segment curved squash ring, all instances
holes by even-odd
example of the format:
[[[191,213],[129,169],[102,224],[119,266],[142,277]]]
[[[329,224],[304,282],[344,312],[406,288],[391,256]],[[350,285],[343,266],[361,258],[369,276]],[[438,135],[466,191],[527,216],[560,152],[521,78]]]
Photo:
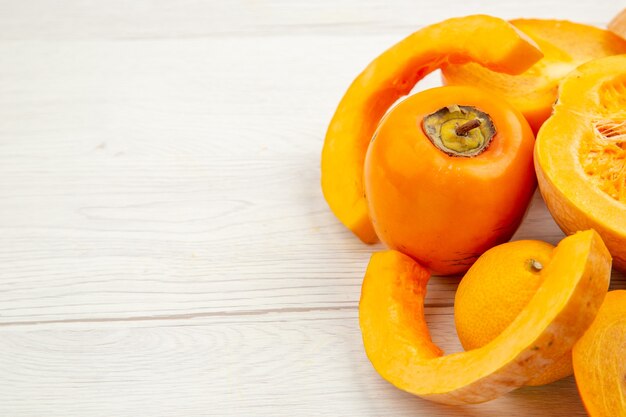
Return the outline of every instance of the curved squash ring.
[[[381,118],[396,100],[409,93],[416,83],[426,75],[447,63],[459,64],[473,61],[495,71],[513,74],[521,73],[543,56],[532,40],[502,19],[484,15],[475,15],[459,18],[454,18],[424,28],[414,33],[387,50],[367,66],[363,72],[354,80],[339,104],[328,128],[322,153],[321,172],[322,189],[329,206],[340,221],[366,243],[373,243],[378,240],[368,215],[367,203],[364,196],[363,173],[364,161],[369,142]]]
[[[626,295],[626,290],[615,290],[608,293],[593,323],[575,345],[573,349],[573,363],[577,385],[581,398],[589,416],[594,417],[626,417],[626,360]]]
[[[524,384],[566,353],[592,322],[607,292],[611,270],[611,258],[600,236],[592,229],[563,239],[555,249],[552,260],[544,268],[545,279],[533,297],[517,317],[499,336],[483,347],[470,351],[441,356],[442,352],[431,340],[424,316],[424,300],[429,273],[410,258],[396,251],[379,252],[372,256],[363,284],[359,312],[360,323],[366,352],[375,369],[387,380],[398,388],[433,401],[452,404],[477,403],[493,399]]]

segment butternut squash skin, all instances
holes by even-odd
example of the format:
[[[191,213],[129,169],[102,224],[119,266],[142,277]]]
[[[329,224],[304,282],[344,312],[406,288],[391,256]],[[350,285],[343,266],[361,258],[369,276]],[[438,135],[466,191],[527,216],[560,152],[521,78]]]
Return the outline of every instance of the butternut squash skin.
[[[448,63],[476,62],[495,71],[516,74],[522,72],[543,56],[532,41],[504,20],[483,14],[446,20],[419,30],[390,48],[373,61],[368,66],[352,83],[339,104],[327,130],[321,161],[321,183],[324,196],[334,214],[341,222],[364,242],[373,243],[378,239],[368,215],[368,209],[364,194],[363,167],[367,148],[380,119],[396,100],[408,94],[419,80],[436,69]]]
[[[575,345],[573,351],[573,362],[577,386],[587,412],[592,417],[626,417],[626,290],[616,290],[608,293],[595,319],[590,327]]]
[[[555,249],[552,259],[545,267],[545,279],[535,294],[513,322],[496,338],[484,346],[474,350],[443,356],[441,351],[431,340],[424,317],[424,300],[429,273],[406,255],[395,251],[379,252],[372,256],[363,284],[359,309],[359,316],[365,350],[369,359],[380,375],[398,388],[433,401],[451,404],[479,403],[490,400],[523,385],[567,352],[592,322],[606,293],[610,278],[611,258],[599,235],[590,229],[563,239]]]
[[[537,135],[534,152],[534,161],[539,188],[549,210],[556,222],[566,234],[590,228],[595,229],[602,237],[613,257],[615,268],[626,271],[626,148],[626,74],[626,55],[617,55],[591,61],[581,66],[567,76],[561,84],[559,98],[552,115],[544,124]],[[603,133],[605,126],[611,126]]]

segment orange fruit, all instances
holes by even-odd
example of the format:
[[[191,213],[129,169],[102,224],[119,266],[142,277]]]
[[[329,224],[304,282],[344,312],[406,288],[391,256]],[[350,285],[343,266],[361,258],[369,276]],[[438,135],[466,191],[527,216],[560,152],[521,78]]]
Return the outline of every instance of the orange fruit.
[[[542,274],[543,266],[548,264],[552,257],[554,246],[546,242],[531,240],[522,240],[503,244],[486,251],[471,267],[460,282],[455,297],[454,308],[455,324],[460,341],[465,350],[472,350],[483,346],[498,336],[518,315],[528,303],[544,280]],[[526,384],[535,386],[547,384],[572,374],[571,351]],[[504,258],[508,262],[501,262]]]

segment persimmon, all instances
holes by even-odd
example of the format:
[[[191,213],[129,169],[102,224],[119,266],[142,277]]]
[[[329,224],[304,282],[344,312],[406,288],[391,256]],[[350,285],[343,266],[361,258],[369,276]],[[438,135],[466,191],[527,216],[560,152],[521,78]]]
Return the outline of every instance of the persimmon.
[[[517,74],[525,70],[542,56],[536,45],[507,22],[497,18],[483,15],[476,15],[447,20],[421,29],[393,46],[371,62],[351,84],[338,106],[328,128],[322,153],[321,170],[321,183],[324,196],[336,217],[365,243],[374,243],[377,238],[368,215],[367,203],[364,197],[363,165],[368,145],[381,118],[394,102],[411,91],[415,84],[427,74],[448,63],[476,62],[495,71]]]
[[[574,346],[573,351],[573,363],[576,382],[581,398],[590,417],[626,417],[626,290],[614,290],[607,294],[592,324]]]
[[[613,257],[616,268],[626,271],[626,73],[626,55],[617,55],[591,61],[579,67],[564,79],[561,85],[559,97],[552,116],[545,122],[537,136],[534,160],[540,191],[554,220],[567,235],[588,228],[594,228],[603,238]]]
[[[557,96],[559,83],[567,74],[578,66],[592,59],[619,54],[626,53],[626,41],[606,30],[587,25],[559,20],[525,19],[517,19],[509,22],[534,40],[544,53],[544,57],[523,73],[518,75],[501,74],[472,63],[446,66],[442,70],[443,80],[446,85],[472,85],[503,97],[524,114],[536,134],[541,125],[550,115]]]
[[[409,255],[435,274],[444,275],[464,272],[486,249],[510,239],[522,220],[536,185],[532,159],[534,136],[523,115],[504,101],[474,87],[440,87],[417,93],[401,102],[382,120],[368,149],[364,168],[366,198],[376,233],[388,247]]]
[[[524,384],[563,356],[574,344],[592,322],[608,289],[611,271],[611,257],[598,234],[590,229],[565,238],[557,246],[551,258],[544,266],[544,279],[533,296],[509,326],[492,341],[477,349],[443,356],[441,349],[432,342],[424,316],[424,301],[429,274],[426,270],[409,257],[396,251],[379,252],[372,256],[363,283],[359,308],[359,319],[365,350],[373,366],[382,377],[400,389],[433,401],[453,404],[478,403],[493,399]],[[500,262],[509,262],[505,257]]]
[[[545,278],[545,266],[551,261],[554,251],[554,246],[546,242],[535,240],[520,240],[499,245],[485,252],[471,267],[461,281],[455,294],[454,307],[454,314],[456,330],[464,350],[470,350],[484,346],[499,335],[517,316],[533,297]],[[571,351],[566,354],[549,367],[526,383],[531,386],[547,384],[573,374]]]

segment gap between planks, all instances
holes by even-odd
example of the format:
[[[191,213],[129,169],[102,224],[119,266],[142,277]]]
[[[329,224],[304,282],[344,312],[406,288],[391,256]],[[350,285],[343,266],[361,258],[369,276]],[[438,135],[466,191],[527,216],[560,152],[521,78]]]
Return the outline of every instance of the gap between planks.
[[[236,317],[255,316],[273,314],[282,314],[339,311],[358,311],[358,306],[345,306],[341,307],[301,307],[258,309],[227,312],[205,312],[191,313],[167,314],[144,316],[116,317],[85,318],[71,319],[40,320],[0,322],[0,328],[9,327],[42,325],[57,324],[90,323],[130,322],[153,321],[192,320],[193,319],[215,317]],[[424,306],[427,308],[450,308],[454,306],[450,303],[429,303]]]

